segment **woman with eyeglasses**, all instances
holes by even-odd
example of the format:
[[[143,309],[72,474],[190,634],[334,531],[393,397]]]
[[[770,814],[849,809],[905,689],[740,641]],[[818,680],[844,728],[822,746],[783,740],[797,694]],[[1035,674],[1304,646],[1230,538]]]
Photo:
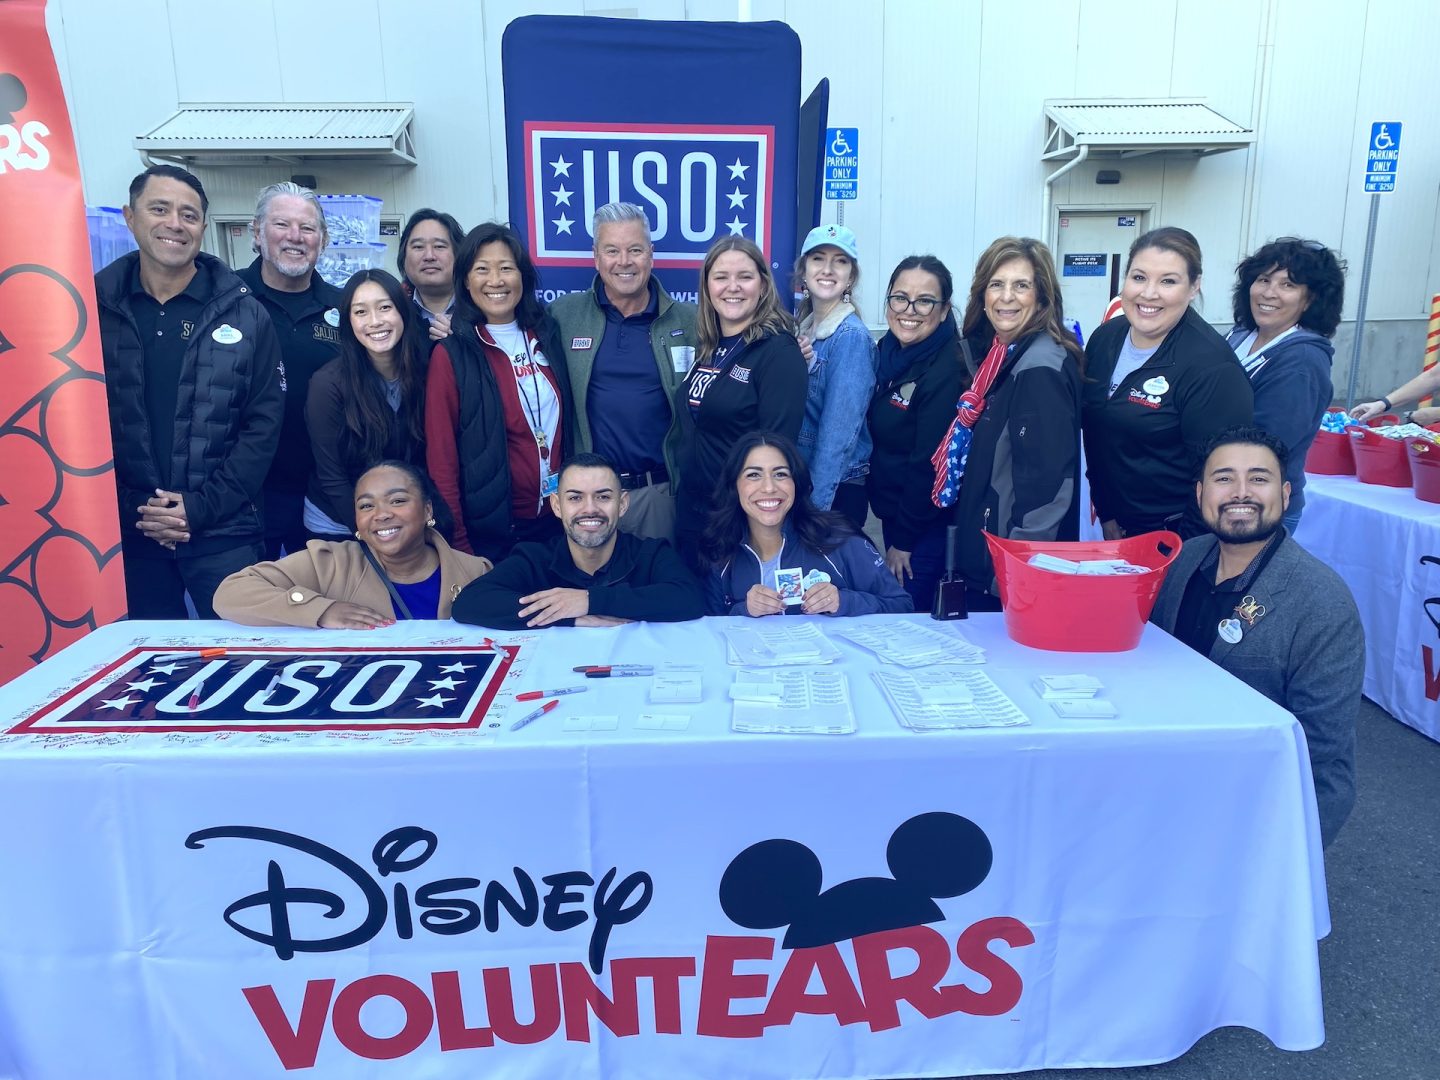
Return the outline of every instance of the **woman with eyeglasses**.
[[[856,234],[841,224],[819,225],[807,235],[794,269],[794,287],[803,295],[797,307],[800,338],[812,343],[805,414],[797,445],[813,476],[813,503],[820,509],[839,511],[863,532],[868,514],[866,483],[872,445],[865,419],[874,388],[877,355],[875,344],[853,304],[859,273]]]
[[[454,546],[498,562],[520,540],[544,541],[561,531],[550,505],[561,463],[574,447],[574,411],[565,358],[555,323],[537,299],[538,276],[521,239],[508,226],[489,222],[472,229],[460,247],[454,267],[456,293],[451,335],[436,345],[430,361],[426,408],[427,456],[431,475],[456,520]]]
[[[1077,540],[1082,352],[1074,334],[1065,326],[1062,300],[1050,250],[1037,239],[1010,237],[999,238],[986,249],[976,265],[962,322],[962,350],[972,385],[961,397],[944,456],[937,456],[936,502],[955,505],[957,568],[965,582],[968,610],[1001,610],[985,533],[1026,541]]]
[[[1237,266],[1233,302],[1235,325],[1227,339],[1248,376],[1254,393],[1254,424],[1285,443],[1290,453],[1285,479],[1291,484],[1290,500],[1282,521],[1291,533],[1299,523],[1304,504],[1305,459],[1333,393],[1331,369],[1334,350],[1331,340],[1338,326],[1343,305],[1345,265],[1318,241],[1284,237],[1264,245]]]
[[[713,505],[713,493],[729,450],[744,434],[759,430],[775,431],[793,440],[798,436],[805,410],[807,370],[788,315],[782,308],[766,257],[750,239],[731,235],[713,243],[702,265],[695,361],[676,394],[677,424],[669,436],[680,468],[676,531],[678,548],[693,571],[699,569],[698,540]]]
[[[888,332],[880,339],[876,389],[867,418],[873,443],[868,488],[871,509],[882,522],[886,566],[911,596],[917,611],[931,611],[936,586],[944,571],[946,527],[952,514],[933,503],[934,471],[932,460],[954,417],[958,398],[969,383],[951,304],[954,280],[943,262],[931,254],[903,258],[890,276],[886,297]]]
[[[1253,392],[1234,353],[1191,305],[1201,290],[1201,253],[1195,237],[1183,228],[1163,227],[1144,233],[1131,245],[1121,297],[1122,313],[1095,330],[1085,348],[1086,381],[1082,425],[1092,500],[1107,540],[1167,528],[1186,538],[1206,532],[1195,498],[1195,475],[1205,445],[1212,436],[1229,427],[1253,423]]]

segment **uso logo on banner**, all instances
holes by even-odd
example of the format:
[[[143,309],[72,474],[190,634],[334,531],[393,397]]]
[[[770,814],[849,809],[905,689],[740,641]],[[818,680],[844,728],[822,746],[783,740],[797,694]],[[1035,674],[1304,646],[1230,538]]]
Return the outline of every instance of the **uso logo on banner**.
[[[593,267],[591,224],[595,207],[619,200],[644,206],[651,223],[656,267],[699,267],[710,244],[720,236],[744,235],[770,255],[768,210],[773,199],[774,127],[688,126],[629,124],[602,125],[526,122],[525,127],[526,218],[536,266]]]
[[[596,207],[620,200],[645,208],[654,241],[654,263],[669,294],[694,300],[705,253],[716,240],[739,235],[755,241],[777,271],[793,260],[797,235],[797,162],[800,122],[800,43],[785,24],[660,21],[536,15],[512,20],[502,41],[509,216],[541,274],[541,299],[590,287],[594,274],[592,223]]]

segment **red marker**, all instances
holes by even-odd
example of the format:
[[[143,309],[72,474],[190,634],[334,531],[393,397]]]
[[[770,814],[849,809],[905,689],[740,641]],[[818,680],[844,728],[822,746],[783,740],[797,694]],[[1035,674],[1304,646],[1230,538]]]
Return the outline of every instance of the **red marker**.
[[[573,687],[565,687],[548,690],[536,690],[520,693],[515,696],[516,701],[526,701],[537,700],[548,697],[555,697],[585,692],[589,689],[583,685]]]
[[[561,703],[558,699],[547,702],[537,709],[521,718],[511,725],[510,730],[516,731],[556,708]]]

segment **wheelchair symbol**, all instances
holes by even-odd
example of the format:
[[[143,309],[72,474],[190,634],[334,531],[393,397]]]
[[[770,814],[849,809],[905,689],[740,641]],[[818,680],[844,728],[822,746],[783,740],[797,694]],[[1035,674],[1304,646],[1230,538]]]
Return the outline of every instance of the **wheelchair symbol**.
[[[832,156],[846,156],[852,153],[852,149],[845,139],[843,130],[836,128],[836,133],[831,143],[830,150]]]
[[[1375,135],[1373,141],[1374,149],[1379,150],[1386,150],[1394,147],[1394,141],[1389,134],[1388,129],[1388,124],[1379,124],[1379,130]]]

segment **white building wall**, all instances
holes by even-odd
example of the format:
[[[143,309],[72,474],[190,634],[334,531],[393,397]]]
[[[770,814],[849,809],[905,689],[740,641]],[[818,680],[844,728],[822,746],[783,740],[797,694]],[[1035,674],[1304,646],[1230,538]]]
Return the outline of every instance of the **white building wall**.
[[[1397,192],[1382,197],[1360,389],[1380,393],[1417,369],[1432,294],[1440,291],[1440,142],[1433,119],[1433,69],[1440,52],[1440,16],[1424,0],[1375,0],[1317,5],[1300,0],[1150,0],[1140,8],[1124,0],[751,0],[751,18],[785,20],[802,39],[804,94],[823,77],[831,78],[830,123],[861,129],[860,199],[845,206],[845,220],[860,237],[863,313],[878,325],[887,270],[908,253],[929,250],[947,261],[963,291],[978,251],[1004,232],[1043,235],[1043,181],[1055,164],[1040,162],[1045,98],[1198,96],[1258,134],[1254,148],[1202,158],[1091,159],[1055,183],[1054,208],[1149,206],[1148,224],[1181,224],[1197,234],[1206,258],[1205,314],[1215,324],[1228,322],[1233,263],[1264,240],[1284,233],[1314,237],[1339,248],[1351,263],[1346,318],[1354,317],[1370,200],[1362,191],[1362,158],[1372,120],[1405,123]],[[201,170],[216,217],[244,218],[259,186],[294,173],[315,173],[322,190],[379,195],[388,214],[403,217],[423,204],[450,210],[466,225],[507,216],[500,42],[510,19],[534,13],[703,20],[735,18],[737,0],[415,0],[125,0],[51,0],[48,18],[77,133],[87,203],[117,205],[140,164],[130,139],[168,116],[181,101],[414,101],[419,166],[413,169],[326,163]],[[596,72],[596,79],[651,94],[641,57],[633,70]],[[1351,334],[1349,324],[1337,336],[1336,388],[1346,383]],[[1120,185],[1096,185],[1100,168],[1119,168]]]

